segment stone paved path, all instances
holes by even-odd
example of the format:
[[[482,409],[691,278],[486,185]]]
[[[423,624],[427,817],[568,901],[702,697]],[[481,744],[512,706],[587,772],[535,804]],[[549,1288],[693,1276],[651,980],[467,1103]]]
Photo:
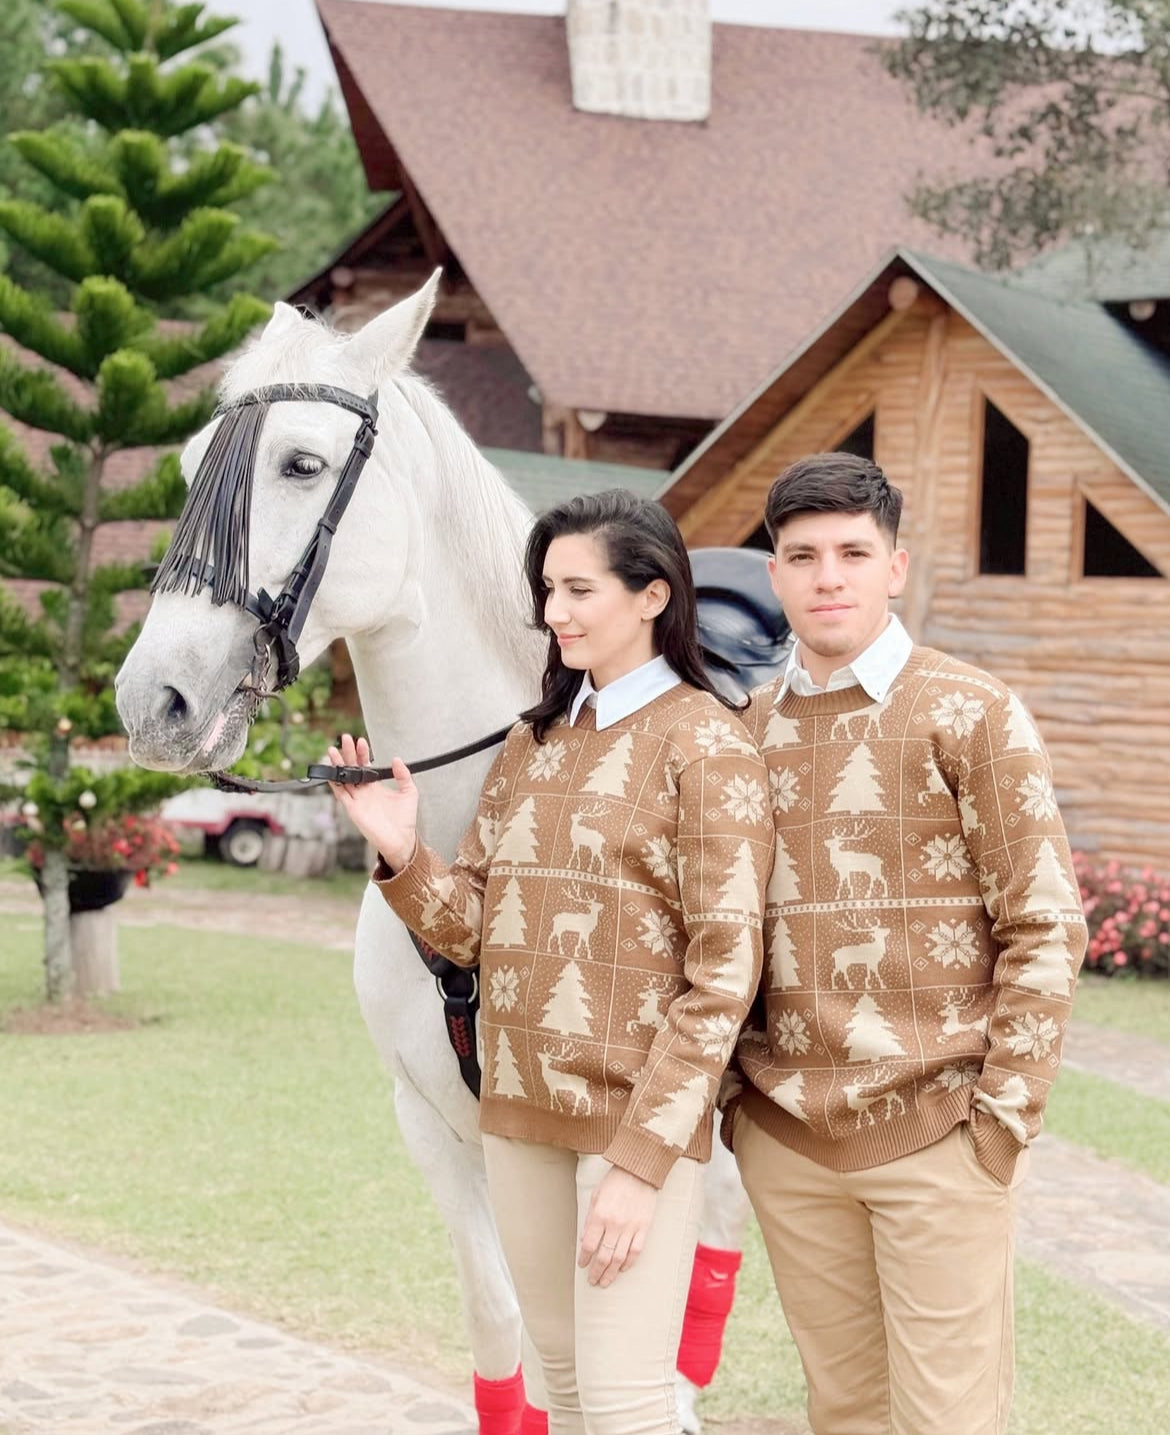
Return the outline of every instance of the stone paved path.
[[[200,1302],[197,1297],[99,1259],[0,1225],[0,1435],[103,1435],[371,1435],[453,1435],[473,1429],[472,1412],[450,1393],[379,1362],[349,1357]],[[1170,1187],[1045,1134],[1036,1144],[1022,1205],[1019,1253],[1100,1294],[1146,1323],[1170,1333]],[[119,911],[120,920],[137,927],[167,923],[234,932],[263,928],[279,939],[309,941],[343,951],[350,943],[356,906],[341,901],[157,890],[131,893]],[[1068,1065],[1122,1083],[1149,1097],[1170,1101],[1170,1049],[1161,1044],[1074,1021],[1065,1047]],[[23,882],[0,881],[0,912],[33,916],[40,902]],[[768,1435],[780,1435],[781,1427],[767,1421]]]
[[[1063,1052],[1063,1064],[1070,1068],[1101,1076],[1126,1086],[1144,1095],[1170,1103],[1170,1049],[1165,1044],[1135,1035],[1074,1020],[1070,1025]]]
[[[115,1431],[125,1435],[470,1435],[475,1423],[470,1407],[386,1364],[354,1358],[296,1338],[270,1326],[210,1306],[177,1287],[0,1224],[0,1429],[7,1435],[99,1435]]]
[[[1032,1147],[1031,1168],[1023,1188],[1018,1236],[1019,1253],[1096,1292],[1128,1312],[1170,1333],[1170,1188],[1120,1163],[1106,1160],[1044,1133]]]

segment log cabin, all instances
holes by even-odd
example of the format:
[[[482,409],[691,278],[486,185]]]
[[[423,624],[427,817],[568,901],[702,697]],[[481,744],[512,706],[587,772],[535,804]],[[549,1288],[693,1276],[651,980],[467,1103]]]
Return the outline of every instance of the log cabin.
[[[769,545],[760,519],[769,484],[788,463],[810,452],[843,449],[873,457],[906,495],[902,540],[911,555],[910,579],[900,613],[915,638],[977,664],[1011,684],[1033,711],[1051,752],[1062,810],[1075,846],[1106,857],[1170,869],[1170,600],[1170,366],[1162,327],[1142,328],[1166,308],[1167,280],[1148,276],[1115,285],[1108,303],[1072,291],[1047,264],[1045,281],[994,277],[905,249],[890,255],[678,469],[660,495],[691,545]]]
[[[884,72],[870,36],[710,22],[708,0],[567,0],[567,16],[492,13],[360,0],[316,0],[371,190],[393,196],[382,214],[289,296],[348,329],[416,287],[440,264],[445,281],[417,359],[479,444],[671,470],[758,383],[859,273],[896,243],[927,244],[930,233],[903,202],[924,160],[959,171],[979,160],[965,133],[918,114],[905,88]]]

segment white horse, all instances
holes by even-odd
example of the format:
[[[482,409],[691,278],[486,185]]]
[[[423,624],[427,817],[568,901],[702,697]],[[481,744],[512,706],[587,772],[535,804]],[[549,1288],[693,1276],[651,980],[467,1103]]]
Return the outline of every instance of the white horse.
[[[279,303],[263,334],[232,363],[221,385],[223,402],[273,384],[328,385],[378,397],[378,437],[333,541],[332,552],[297,646],[305,666],[340,636],[348,643],[375,760],[417,760],[458,748],[506,725],[537,696],[545,643],[528,625],[530,603],[520,566],[530,514],[409,364],[434,302],[438,274],[422,290],[345,337]],[[441,1001],[404,928],[371,885],[365,892],[356,929],[354,976],[360,1009],[381,1058],[395,1077],[395,1108],[405,1144],[422,1172],[450,1231],[476,1373],[487,1381],[512,1377],[521,1354],[521,1325],[487,1198],[475,1100],[462,1082],[444,1027]],[[117,679],[117,701],[135,762],[159,770],[197,772],[229,768],[243,753],[256,699],[248,684],[257,619],[231,603],[214,607],[207,587],[195,593],[159,592]],[[255,461],[248,554],[250,591],[279,592],[310,538],[354,442],[356,417],[334,403],[308,400],[273,403],[263,426]],[[472,816],[491,751],[419,776],[425,841],[449,859]],[[188,443],[182,465],[189,481],[213,437],[214,422]],[[741,1197],[720,1154],[718,1177],[728,1188],[719,1221]],[[683,1388],[683,1405],[690,1411],[693,1391]]]

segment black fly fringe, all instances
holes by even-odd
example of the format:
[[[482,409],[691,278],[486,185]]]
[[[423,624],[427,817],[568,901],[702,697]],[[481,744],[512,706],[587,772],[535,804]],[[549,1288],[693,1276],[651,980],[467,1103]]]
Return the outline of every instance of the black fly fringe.
[[[228,410],[223,416],[194,477],[171,543],[152,582],[151,592],[180,591],[188,595],[197,593],[205,583],[210,583],[213,605],[233,604],[245,606],[249,590],[248,564],[252,483],[259,439],[270,405],[266,403],[246,403]]]

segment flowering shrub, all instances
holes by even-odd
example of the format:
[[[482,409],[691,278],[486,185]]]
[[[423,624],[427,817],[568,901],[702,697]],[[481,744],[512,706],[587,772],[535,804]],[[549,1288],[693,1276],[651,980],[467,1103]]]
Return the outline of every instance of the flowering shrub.
[[[64,820],[65,837],[64,849],[68,866],[75,869],[133,871],[136,885],[148,886],[152,874],[166,876],[177,871],[176,857],[181,848],[170,826],[155,816],[131,812],[94,821],[87,820],[85,813],[80,810]],[[27,849],[27,857],[36,869],[43,865],[44,853],[40,840],[34,840]]]
[[[1073,856],[1089,932],[1085,969],[1109,975],[1129,971],[1143,976],[1170,977],[1170,877],[1145,868],[1139,870],[1125,869],[1117,862],[1098,862],[1078,853]]]

